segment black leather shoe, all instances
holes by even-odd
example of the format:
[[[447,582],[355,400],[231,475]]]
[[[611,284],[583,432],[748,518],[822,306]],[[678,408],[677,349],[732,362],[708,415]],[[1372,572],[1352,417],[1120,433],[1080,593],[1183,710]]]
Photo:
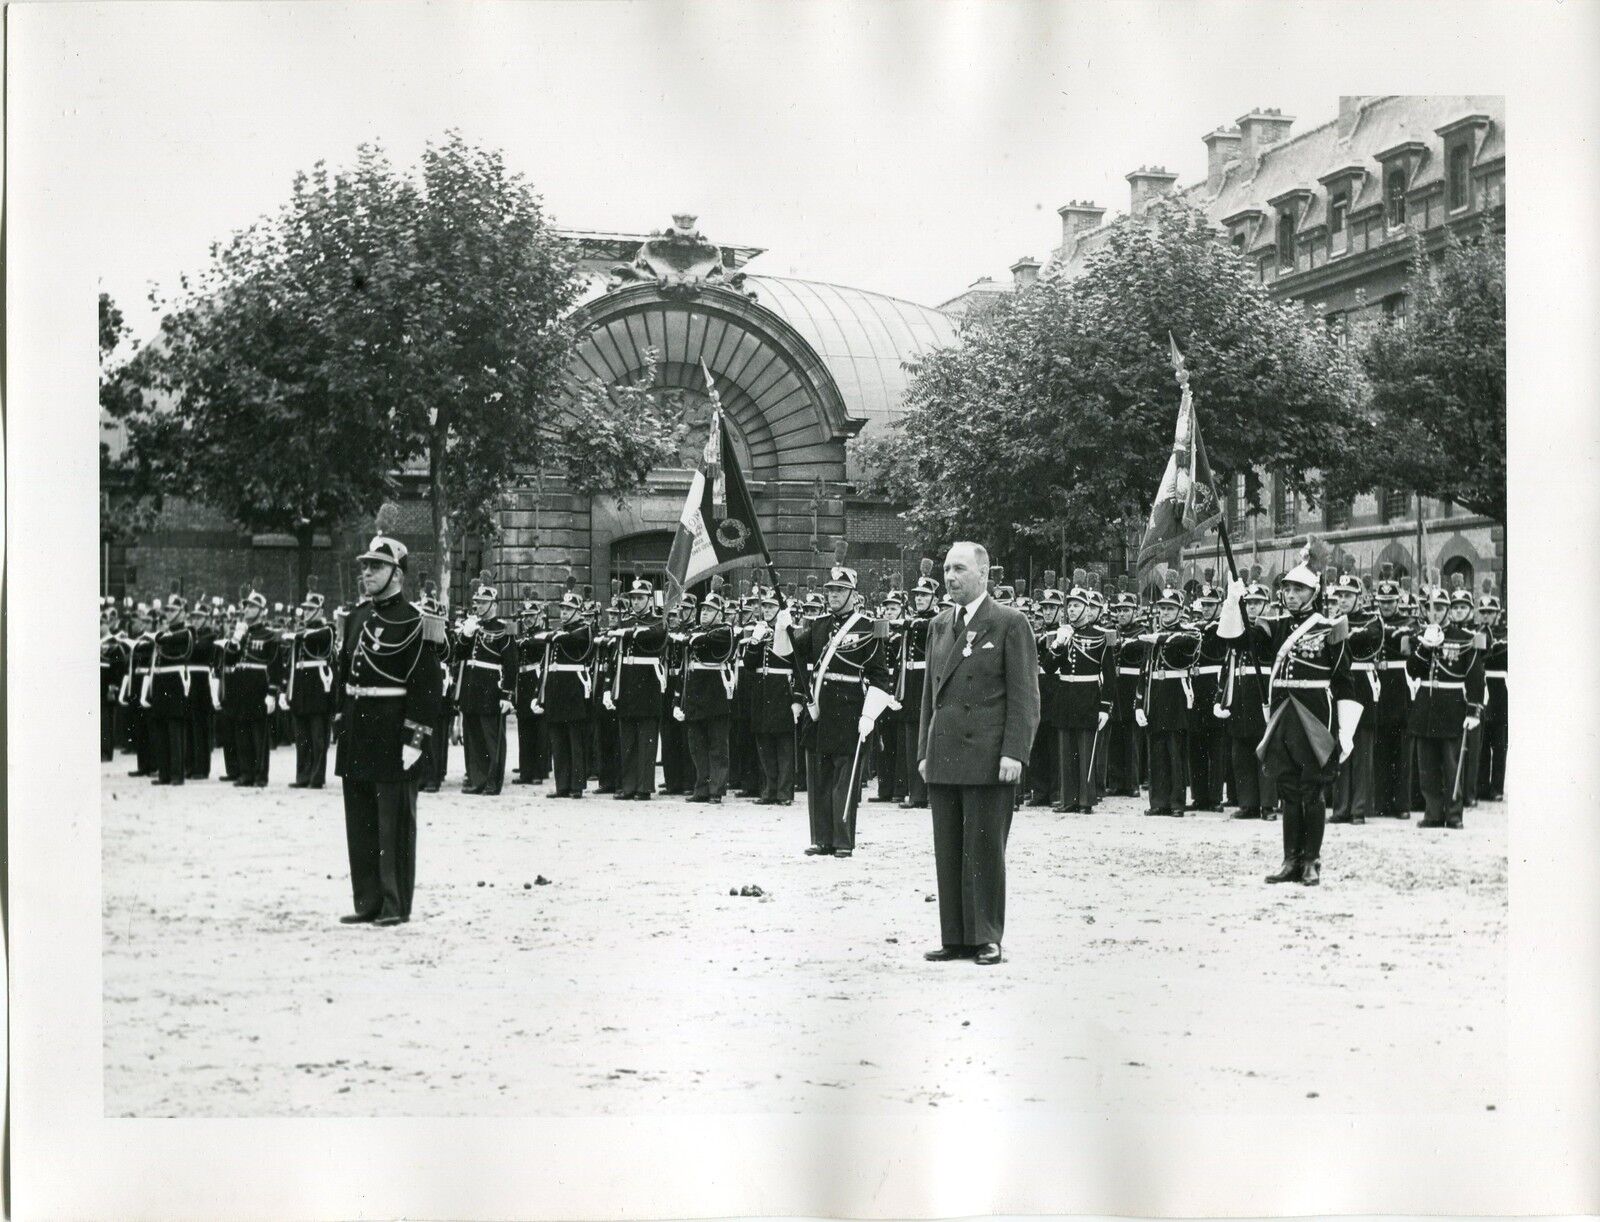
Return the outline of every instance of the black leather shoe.
[[[1457,819],[1455,820],[1447,820],[1445,825],[1448,830],[1462,830],[1464,826],[1461,820]]]
[[[344,915],[339,918],[339,923],[347,925],[351,925],[374,922],[376,919],[376,914],[368,914],[354,913]]]
[[[822,855],[834,855],[835,849],[813,845],[807,848],[804,852],[807,856]]]
[[[910,799],[906,798],[901,800],[898,804],[899,809],[912,809],[918,805]]]
[[[999,964],[1002,960],[1002,952],[999,944],[989,943],[978,947],[973,959],[977,964],[985,966]]]
[[[1302,863],[1295,857],[1285,857],[1279,871],[1265,877],[1264,882],[1271,884],[1276,884],[1301,880]]]
[[[379,927],[389,927],[396,926],[405,922],[406,918],[398,915],[384,915],[376,917],[372,922],[373,925]]]
[[[837,858],[850,858],[853,854],[853,850],[849,849],[835,849],[833,855]]]
[[[720,795],[711,795],[705,800],[710,804],[721,804],[724,798]]]
[[[1259,820],[1262,816],[1259,808],[1241,808],[1233,813],[1230,818],[1236,820]]]
[[[1419,828],[1440,828],[1445,826],[1444,820],[1434,820],[1422,819],[1415,825]]]
[[[937,949],[924,952],[924,959],[931,962],[940,962],[970,959],[975,957],[976,949],[972,947],[944,945]]]
[[[1315,886],[1320,884],[1320,860],[1311,858],[1303,863],[1300,880],[1304,886]]]
[[[1366,816],[1357,815],[1353,815],[1350,820],[1351,823],[1355,825],[1365,825],[1367,821]]]
[[[1352,822],[1352,816],[1346,815],[1344,816],[1329,816],[1326,821],[1329,824],[1347,824]]]

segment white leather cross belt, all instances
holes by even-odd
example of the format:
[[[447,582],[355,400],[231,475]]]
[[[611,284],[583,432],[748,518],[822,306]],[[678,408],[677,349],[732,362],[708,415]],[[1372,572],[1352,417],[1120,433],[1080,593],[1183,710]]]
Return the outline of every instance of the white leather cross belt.
[[[1061,682],[1082,683],[1099,682],[1101,676],[1098,674],[1058,674],[1057,677]]]

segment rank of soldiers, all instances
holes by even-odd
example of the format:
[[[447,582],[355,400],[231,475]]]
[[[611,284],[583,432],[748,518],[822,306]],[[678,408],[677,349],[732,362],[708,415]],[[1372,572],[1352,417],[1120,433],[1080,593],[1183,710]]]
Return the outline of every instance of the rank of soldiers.
[[[1267,589],[1256,570],[1223,588],[1210,570],[1184,588],[1162,571],[1151,598],[1078,569],[1064,585],[1049,571],[1034,592],[990,569],[992,597],[1026,612],[1036,632],[1042,718],[1020,795],[1063,814],[1093,813],[1104,796],[1147,796],[1146,816],[1230,810],[1234,819],[1285,820],[1285,881],[1316,881],[1323,825],[1422,815],[1420,827],[1461,828],[1465,806],[1503,796],[1507,737],[1507,636],[1502,605],[1492,592],[1399,580],[1385,567],[1373,579],[1298,564]],[[451,623],[427,579],[411,606],[445,638],[425,659],[442,693],[418,736],[420,791],[436,793],[448,778],[450,747],[461,746],[465,794],[499,796],[507,779],[508,721],[517,727],[512,786],[552,785],[552,797],[650,801],[658,792],[714,805],[732,796],[786,806],[803,790],[810,814],[810,854],[850,856],[860,800],[926,806],[914,759],[930,622],[944,603],[929,559],[910,589],[890,588],[870,607],[841,546],[824,581],[783,589],[756,583],[737,595],[718,578],[664,614],[662,591],[640,573],[614,581],[606,603],[569,575],[559,596],[544,602],[528,581],[511,598],[484,572]],[[221,780],[243,787],[266,787],[272,746],[294,744],[294,788],[323,789],[336,719],[352,686],[346,635],[354,617],[374,636],[359,657],[383,655],[382,633],[356,605],[331,610],[315,588],[295,608],[269,603],[255,582],[231,600],[203,595],[102,601],[101,759],[131,751],[137,776],[168,786],[211,777],[214,752],[222,750]]]

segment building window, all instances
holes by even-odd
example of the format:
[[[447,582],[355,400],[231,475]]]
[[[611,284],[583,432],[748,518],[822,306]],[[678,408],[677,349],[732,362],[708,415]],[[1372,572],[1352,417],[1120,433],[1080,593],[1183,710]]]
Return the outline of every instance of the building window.
[[[1287,487],[1285,478],[1280,474],[1273,478],[1272,496],[1271,501],[1275,535],[1294,534],[1297,528],[1298,508],[1296,494]]]
[[[1232,246],[1235,251],[1241,253],[1244,251],[1246,243],[1246,235],[1241,231],[1233,234],[1232,239]]]
[[[1329,231],[1332,236],[1344,233],[1349,205],[1349,192],[1341,192],[1331,197],[1329,213]]]
[[[1326,315],[1324,321],[1326,332],[1336,345],[1342,348],[1346,346],[1348,339],[1348,331],[1346,315],[1340,311]]]
[[[1331,530],[1344,529],[1350,525],[1352,505],[1349,500],[1334,501],[1330,499],[1324,506],[1325,528]]]
[[[1258,277],[1263,283],[1267,279],[1272,263],[1271,256],[1261,258],[1258,264]]]
[[[1406,222],[1406,179],[1403,170],[1395,169],[1388,173],[1386,194],[1387,204],[1387,225],[1392,228],[1403,226]]]
[[[1385,524],[1403,520],[1411,513],[1413,498],[1409,492],[1401,490],[1385,490],[1382,495],[1380,505],[1381,520]]]
[[[1404,326],[1406,319],[1406,294],[1402,292],[1389,295],[1382,299],[1381,305],[1383,316],[1386,322]]]
[[[1280,269],[1284,271],[1293,271],[1295,262],[1295,217],[1292,210],[1286,210],[1278,217],[1276,252]]]
[[[1471,150],[1468,145],[1462,144],[1450,149],[1448,165],[1448,189],[1449,195],[1448,206],[1451,212],[1469,207],[1471,200],[1470,177]]]

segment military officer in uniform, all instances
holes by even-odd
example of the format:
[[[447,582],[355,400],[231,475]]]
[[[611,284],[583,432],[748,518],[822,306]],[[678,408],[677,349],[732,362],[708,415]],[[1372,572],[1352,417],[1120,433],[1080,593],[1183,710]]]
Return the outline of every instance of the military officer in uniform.
[[[666,629],[663,617],[654,607],[654,589],[650,581],[640,576],[633,579],[627,595],[626,620],[608,632],[616,647],[610,686],[602,697],[605,709],[617,718],[620,760],[616,797],[620,800],[650,800],[655,790],[655,772],[660,730],[661,699],[666,689]]]
[[[154,663],[155,621],[159,610],[141,601],[136,606],[132,623],[133,637],[129,646],[129,665],[124,677],[120,699],[127,712],[129,731],[135,755],[135,768],[127,774],[132,777],[154,777],[157,771],[150,720],[142,703],[145,681]]]
[[[243,600],[241,617],[224,648],[224,664],[227,668],[226,708],[235,733],[238,775],[233,783],[241,787],[267,787],[271,745],[271,718],[275,715],[281,690],[281,640],[266,621],[267,599],[253,588]]]
[[[781,611],[774,620],[775,650],[782,656],[794,658],[796,687],[790,699],[794,716],[801,725],[802,743],[812,751],[812,775],[807,778],[811,841],[806,854],[849,858],[855,849],[855,817],[861,786],[859,759],[876,723],[876,714],[869,715],[868,690],[877,688],[884,708],[889,700],[889,673],[882,634],[874,634],[873,621],[851,606],[858,590],[856,570],[836,562],[825,585],[826,611],[802,627],[795,625],[789,615]]]
[[[726,604],[719,577],[712,576],[712,589],[699,604],[696,627],[688,635],[683,649],[684,671],[679,705],[673,710],[673,718],[684,725],[694,773],[694,785],[689,801],[720,804],[727,789],[729,762],[729,733],[733,704],[733,659],[735,644],[733,628],[725,622]]]
[[[1485,638],[1485,682],[1484,747],[1479,776],[1481,794],[1489,801],[1503,801],[1505,783],[1506,751],[1508,739],[1507,694],[1508,643],[1506,628],[1501,624],[1502,604],[1487,585],[1478,603],[1479,622]]]
[[[187,603],[175,590],[164,605],[165,625],[154,637],[152,663],[144,677],[140,700],[147,719],[157,771],[152,783],[158,785],[183,785],[187,775],[187,743],[189,731],[190,668],[196,635],[186,622]]]
[[[117,609],[114,602],[103,601],[101,609],[100,662],[100,755],[103,763],[113,760],[116,741],[118,694],[128,663],[128,647],[117,626]]]
[[[1213,715],[1227,727],[1232,773],[1238,805],[1232,819],[1267,819],[1275,819],[1276,794],[1271,777],[1265,773],[1255,750],[1266,728],[1267,688],[1273,657],[1269,641],[1254,633],[1233,639],[1219,689]],[[1263,585],[1252,581],[1241,597],[1242,618],[1251,623],[1260,621],[1270,602],[1269,593]]]
[[[1279,589],[1285,614],[1270,620],[1258,618],[1245,625],[1240,606],[1245,590],[1238,578],[1231,581],[1219,623],[1219,636],[1230,641],[1250,634],[1272,651],[1273,663],[1268,685],[1270,713],[1261,748],[1263,766],[1272,774],[1282,803],[1284,858],[1279,870],[1265,878],[1268,883],[1300,882],[1308,886],[1320,884],[1320,855],[1325,824],[1324,789],[1353,749],[1355,732],[1363,709],[1352,693],[1344,623],[1327,619],[1314,609],[1321,581],[1308,562],[1309,543],[1300,563],[1284,575]]]
[[[221,611],[221,596],[214,596],[209,604],[200,596],[196,599],[192,621],[195,638],[189,669],[189,690],[186,759],[188,779],[209,779],[215,739],[215,720],[218,704],[215,691],[215,657],[219,648],[217,616]]]
[[[510,625],[495,613],[499,593],[486,570],[481,572],[472,597],[472,613],[464,620],[456,647],[456,702],[461,716],[466,775],[462,793],[495,796],[501,792],[504,779],[506,747],[506,716],[514,709],[519,660],[518,647]]]
[[[662,792],[668,795],[683,795],[691,792],[694,785],[693,765],[690,759],[685,724],[672,716],[672,711],[681,704],[686,667],[684,649],[698,611],[698,596],[687,592],[667,615],[668,629],[665,651],[667,686],[662,705],[661,729]]]
[[[542,685],[533,711],[542,716],[549,731],[556,798],[582,799],[586,790],[589,773],[590,704],[593,680],[590,664],[594,650],[593,626],[584,616],[584,604],[570,575],[557,608],[558,625],[546,635],[541,665]]]
[[[1330,823],[1364,824],[1373,809],[1373,749],[1376,709],[1382,694],[1379,664],[1384,642],[1384,624],[1375,612],[1358,609],[1364,591],[1359,577],[1344,573],[1332,586],[1334,613],[1347,621],[1352,695],[1362,707],[1351,754],[1340,766],[1334,789]]]
[[[518,766],[513,785],[528,785],[542,782],[548,778],[548,741],[542,715],[535,713],[544,647],[543,610],[529,581],[525,586],[518,613],[518,670],[515,701],[518,744]]]
[[[1407,658],[1411,650],[1412,630],[1401,610],[1401,585],[1393,579],[1393,566],[1385,564],[1375,585],[1373,600],[1381,633],[1379,648],[1372,661],[1378,680],[1378,695],[1372,709],[1373,797],[1373,816],[1406,819],[1410,817],[1411,776],[1408,761],[1408,730],[1410,695],[1407,677]]]
[[[899,805],[905,809],[927,807],[926,785],[916,764],[919,727],[918,718],[927,671],[927,644],[929,628],[937,612],[939,585],[933,574],[934,561],[926,556],[920,560],[920,573],[910,595],[910,606],[902,632],[899,664],[896,677],[895,698],[900,705],[901,757],[905,762],[906,778],[906,795]]]
[[[1047,699],[1041,690],[1041,709],[1050,711],[1051,732],[1055,735],[1059,798],[1052,809],[1065,813],[1092,813],[1098,798],[1094,764],[1100,737],[1110,720],[1115,674],[1114,652],[1103,629],[1090,623],[1091,601],[1088,589],[1075,583],[1065,598],[1066,622],[1055,627],[1042,639],[1044,672],[1039,683],[1051,693]],[[1043,598],[1061,600],[1060,591],[1046,589]]]
[[[752,626],[744,653],[743,682],[749,685],[751,723],[760,773],[759,805],[792,805],[794,794],[794,715],[791,703],[794,675],[792,656],[781,657],[774,651],[774,623],[783,605],[775,586],[757,590],[760,619]]]
[[[354,609],[345,625],[337,669],[342,679],[336,770],[342,785],[354,911],[340,918],[343,923],[393,927],[410,919],[414,887],[417,795],[422,752],[437,723],[445,638],[443,617],[425,613],[403,597],[408,549],[394,537],[379,533],[359,557],[363,602]],[[379,511],[380,532],[387,515]]]
[[[1135,710],[1135,721],[1144,730],[1149,758],[1149,805],[1144,814],[1154,816],[1183,817],[1186,806],[1188,754],[1187,741],[1190,712],[1194,698],[1190,669],[1199,653],[1200,633],[1182,622],[1183,594],[1168,580],[1156,601],[1157,621],[1154,631],[1140,635],[1147,646]]]
[[[1408,658],[1408,674],[1416,688],[1407,723],[1415,744],[1418,775],[1426,812],[1418,827],[1460,829],[1463,825],[1464,737],[1479,725],[1484,703],[1484,651],[1476,631],[1459,623],[1448,623],[1451,597],[1443,588],[1435,588],[1427,595],[1425,623]]]
[[[1136,717],[1146,647],[1139,635],[1137,620],[1140,602],[1135,592],[1124,588],[1115,595],[1111,608],[1116,639],[1114,647],[1116,682],[1113,693],[1112,714],[1106,733],[1107,772],[1106,792],[1111,795],[1137,797],[1140,791],[1142,732]]]
[[[336,708],[335,641],[333,626],[324,618],[325,597],[314,588],[309,588],[298,610],[301,626],[289,639],[284,700],[293,718],[296,756],[296,778],[290,788],[324,788],[332,716]]]
[[[1466,734],[1460,789],[1463,803],[1468,808],[1476,807],[1478,798],[1478,781],[1483,751],[1484,721],[1481,709],[1476,723]],[[1487,637],[1478,626],[1476,602],[1462,575],[1455,574],[1447,620],[1448,624],[1473,634],[1482,649],[1487,647]]]
[[[902,712],[892,704],[877,717],[871,743],[876,771],[877,793],[868,799],[872,802],[898,802],[905,792],[904,765],[900,749]],[[905,592],[897,587],[887,591],[877,619],[887,625],[887,634],[883,639],[883,651],[887,659],[899,660],[905,613]],[[891,671],[890,684],[892,690],[898,678]]]
[[[1196,627],[1200,634],[1199,646],[1191,669],[1192,703],[1189,720],[1189,755],[1191,806],[1195,811],[1222,811],[1230,752],[1227,726],[1214,716],[1222,670],[1231,648],[1216,635],[1216,618],[1220,605],[1220,597],[1213,583],[1214,571],[1207,569],[1201,586],[1192,603]]]

